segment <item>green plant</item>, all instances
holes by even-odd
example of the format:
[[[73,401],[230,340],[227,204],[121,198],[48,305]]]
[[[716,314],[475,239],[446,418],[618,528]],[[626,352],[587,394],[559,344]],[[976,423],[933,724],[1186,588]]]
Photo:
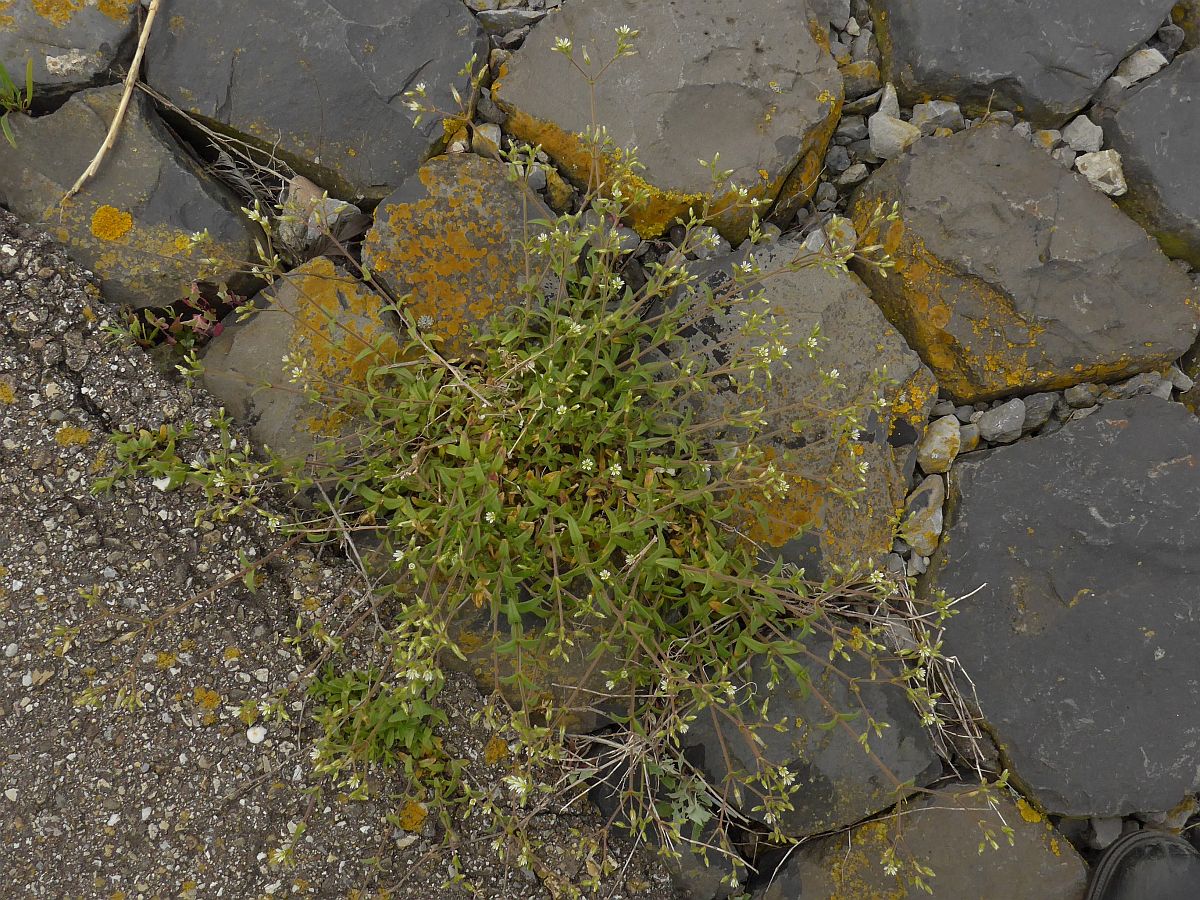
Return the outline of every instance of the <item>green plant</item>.
[[[450,659],[487,670],[495,689],[484,717],[509,743],[508,800],[527,811],[575,796],[598,776],[616,776],[629,828],[671,853],[710,850],[699,835],[707,826],[743,825],[780,844],[791,840],[779,824],[795,789],[795,773],[763,756],[734,783],[713,784],[685,755],[687,731],[700,715],[727,723],[753,749],[770,720],[769,689],[786,682],[816,697],[828,715],[807,727],[850,729],[866,751],[884,727],[861,708],[837,709],[810,673],[819,668],[855,687],[865,679],[901,685],[930,727],[971,722],[940,649],[939,629],[953,608],[947,597],[918,603],[903,583],[865,566],[821,580],[772,558],[751,538],[753,523],[773,520],[802,477],[789,440],[796,434],[837,447],[850,481],[825,485],[830,496],[850,504],[867,472],[852,452],[867,415],[888,416],[881,394],[844,399],[837,370],[828,370],[782,408],[770,390],[796,357],[820,358],[821,333],[793,335],[765,304],[760,285],[769,277],[749,254],[719,289],[697,281],[687,254],[714,237],[703,225],[719,209],[693,209],[678,247],[638,275],[611,225],[647,199],[634,155],[596,126],[588,132],[594,163],[584,205],[597,213],[529,222],[524,302],[477,333],[458,356],[363,271],[401,328],[402,344],[348,345],[367,371],[361,383],[314,385],[304,365],[293,366],[291,386],[347,426],[304,461],[257,460],[223,430],[223,451],[183,463],[169,435],[118,435],[119,478],[144,472],[175,486],[198,486],[225,515],[257,511],[294,538],[341,541],[360,564],[379,601],[354,622],[375,621],[375,659],[356,659],[323,623],[301,621],[298,642],[316,653],[307,683],[322,734],[314,751],[318,766],[361,794],[370,770],[401,765],[418,791],[448,802],[454,795],[488,811],[519,859],[531,852],[518,823],[493,797],[458,785],[451,761],[439,759],[437,695]],[[822,254],[800,253],[781,268],[844,267],[852,257],[887,268],[881,247],[835,243]],[[741,320],[717,358],[687,351],[689,335],[712,315]],[[281,482],[313,502],[302,517],[284,522],[258,502],[268,488]],[[609,64],[633,51],[634,30],[619,29],[614,57],[596,68],[583,48],[578,65],[592,91]],[[708,163],[714,196],[758,206],[715,160]],[[538,149],[516,146],[504,151],[510,179],[527,179]],[[738,688],[752,661],[767,661],[772,677],[756,697]],[[601,717],[614,726],[600,736],[572,732],[583,717]],[[268,244],[255,274],[271,277],[280,263]],[[448,132],[469,120],[469,100],[445,118]],[[753,796],[751,822],[730,802],[736,791]],[[851,676],[843,665],[857,655],[869,663],[870,676]],[[414,112],[428,114],[419,85],[407,96]],[[826,657],[808,649],[814,634],[833,647]],[[928,872],[914,865],[909,883],[927,889]],[[720,836],[714,849],[733,855],[732,843]],[[474,95],[483,75],[466,67]],[[750,240],[766,239],[755,216]],[[559,50],[576,62],[572,43],[561,41]],[[896,216],[880,208],[871,227]]]
[[[24,91],[16,85],[6,68],[0,62],[0,109],[3,113],[0,117],[0,131],[11,146],[16,147],[16,143],[9,119],[9,115],[14,112],[26,112],[31,108],[34,88],[33,75],[33,62],[31,58],[26,62]]]

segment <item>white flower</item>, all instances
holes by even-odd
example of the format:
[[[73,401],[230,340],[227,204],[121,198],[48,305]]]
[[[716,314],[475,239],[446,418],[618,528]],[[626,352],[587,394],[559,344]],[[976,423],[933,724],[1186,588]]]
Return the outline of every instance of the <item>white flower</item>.
[[[488,511],[485,515],[485,521],[489,524],[493,524],[496,520],[496,514],[492,511]]]
[[[556,415],[560,416],[564,415],[568,411],[565,405],[560,404],[555,411]]]
[[[610,572],[606,567],[598,573],[601,580],[606,582],[610,580],[611,576]]]
[[[828,373],[828,377],[833,380],[837,380],[840,376],[840,371],[836,368],[831,368]]]
[[[580,461],[580,469],[586,473],[591,473],[595,467],[595,461],[590,457],[586,457]]]
[[[248,741],[252,744],[256,745],[262,743],[267,734],[267,730],[261,726],[253,726],[247,729],[246,736]]]
[[[623,471],[621,466],[618,462],[609,467],[608,473],[611,478],[615,479],[621,477]]]
[[[418,318],[417,323],[418,327],[425,329],[432,327],[433,323],[432,317],[428,315],[423,315]]]
[[[413,562],[409,562],[407,567],[409,571],[415,571],[416,567],[415,563]]]
[[[519,800],[523,802],[531,790],[531,786],[527,780],[517,775],[509,775],[504,777],[503,781],[508,788]]]
[[[580,323],[574,322],[569,326],[569,330],[571,334],[576,336],[584,332],[584,326]]]
[[[402,561],[404,556],[403,550],[396,550],[393,554],[393,560],[398,563]]]
[[[573,41],[569,38],[559,36],[561,37],[556,37],[555,42],[554,51],[566,54],[570,53],[573,47]]]

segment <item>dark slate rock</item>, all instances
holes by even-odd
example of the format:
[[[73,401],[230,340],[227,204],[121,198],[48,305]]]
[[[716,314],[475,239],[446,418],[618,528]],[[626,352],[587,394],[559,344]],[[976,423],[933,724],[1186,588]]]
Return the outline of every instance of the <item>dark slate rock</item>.
[[[1110,816],[1171,809],[1200,786],[1200,688],[1200,532],[1195,525],[1200,502],[1200,422],[1181,406],[1150,397],[1111,402],[1055,433],[964,458],[953,469],[948,528],[925,585],[959,597],[975,591],[946,626],[944,653],[957,657],[976,685],[982,712],[1018,782],[1044,811],[1071,816]]]
[[[861,235],[878,203],[899,203],[899,220],[886,225],[883,235],[866,235],[869,244],[879,238],[895,258],[895,272],[886,277],[875,267],[860,265],[856,270],[872,290],[873,297],[934,372],[945,394],[962,403],[988,400],[1019,393],[1064,388],[1081,381],[1113,381],[1145,370],[1165,368],[1191,345],[1200,319],[1194,288],[1184,273],[1163,255],[1151,237],[1076,173],[1072,173],[1008,128],[988,124],[940,139],[919,141],[906,156],[883,165],[859,189],[851,209]]]
[[[577,184],[586,184],[592,169],[591,151],[582,134],[593,125],[587,84],[570,62],[554,49],[557,37],[572,38],[577,63],[586,44],[594,63],[611,58],[616,46],[615,29],[625,25],[640,30],[637,55],[619,60],[597,84],[594,113],[618,147],[636,146],[651,199],[631,213],[631,224],[644,237],[658,237],[692,206],[699,210],[712,188],[711,174],[696,162],[720,155],[720,167],[733,170],[732,181],[768,204],[781,195],[793,214],[815,188],[843,96],[842,80],[826,48],[826,31],[793,0],[719,0],[667,3],[657,0],[589,0],[564,4],[536,25],[523,45],[501,69],[491,95],[508,114],[507,129],[519,138],[542,146]],[[720,197],[712,222],[734,246],[745,238],[751,217],[749,206]]]
[[[782,267],[804,253],[801,243],[791,238],[756,247],[753,255],[763,273],[774,272],[759,285],[769,309],[790,327],[787,358],[773,366],[772,380],[762,399],[766,433],[777,436],[770,442],[788,477],[793,490],[767,504],[769,520],[749,525],[750,538],[800,567],[821,561],[841,567],[888,552],[893,538],[893,518],[903,502],[906,487],[902,469],[913,448],[895,452],[892,447],[917,442],[938,389],[929,371],[877,308],[856,277],[836,268],[816,266],[781,272]],[[721,364],[736,347],[741,353],[762,339],[741,334],[743,304],[704,318],[692,333],[681,357],[711,367]],[[820,417],[803,415],[805,400],[831,408],[867,403],[877,389],[888,402],[888,414],[881,420],[872,415],[856,441],[839,440]],[[724,420],[747,408],[748,399],[731,388],[713,397],[709,408],[698,412],[699,421]],[[736,254],[695,269],[717,296],[732,289],[730,271],[745,256]],[[832,495],[830,484],[851,492],[861,486],[853,467],[861,461],[868,465],[862,492],[853,504]],[[815,358],[810,358],[805,343],[817,325],[826,342]],[[823,392],[821,374],[836,368],[842,387]],[[879,384],[872,373],[885,368],[893,384]],[[803,417],[799,434],[791,427]]]
[[[100,275],[107,299],[134,307],[165,306],[187,295],[192,280],[227,281],[238,292],[252,288],[253,282],[244,274],[255,258],[254,228],[240,210],[241,200],[206,175],[166,130],[146,97],[136,92],[124,120],[119,140],[96,175],[68,204],[58,206],[66,192],[87,167],[104,138],[117,107],[122,88],[116,85],[79,92],[55,113],[37,118],[11,117],[17,148],[0,139],[0,203],[26,220],[43,224],[57,239],[68,246],[79,261]],[[208,238],[193,245],[189,237],[207,229]]]
[[[339,398],[331,386],[361,387],[374,360],[357,358],[368,345],[390,354],[398,354],[395,328],[383,317],[381,296],[337,267],[326,257],[315,257],[285,275],[255,298],[259,311],[243,321],[236,311],[228,315],[224,330],[208,344],[204,356],[204,386],[249,429],[253,440],[288,458],[308,457],[320,441],[336,438],[344,431],[339,418],[331,407]],[[308,381],[320,398],[314,403],[292,379],[291,369],[307,365]]]
[[[1105,133],[1106,146],[1120,152],[1128,193],[1119,200],[1121,208],[1153,234],[1169,256],[1185,259],[1194,267],[1200,267],[1200,148],[1200,49],[1179,55],[1173,63],[1149,79],[1122,94],[1115,109],[1101,110],[1099,118]]]
[[[902,792],[931,783],[941,775],[941,763],[904,690],[894,685],[869,680],[869,664],[851,650],[851,661],[838,660],[839,675],[827,661],[832,643],[819,631],[805,640],[809,655],[802,661],[810,672],[812,691],[799,689],[783,667],[780,684],[769,690],[770,669],[761,657],[751,665],[747,682],[755,684],[758,697],[770,690],[769,722],[787,724],[781,731],[767,725],[756,732],[763,742],[754,749],[727,718],[719,717],[716,725],[711,709],[701,713],[683,738],[687,757],[709,775],[718,789],[732,776],[740,785],[741,797],[732,803],[752,820],[761,816],[752,810],[761,800],[746,778],[759,770],[755,753],[772,766],[785,765],[796,777],[793,810],[781,814],[780,826],[787,835],[800,836],[843,827],[894,804],[898,799],[896,783],[913,783]],[[857,738],[867,729],[863,712],[845,726],[823,729],[816,727],[831,718],[817,693],[836,710],[846,712],[865,708],[865,715],[889,724],[878,737],[872,731],[869,748],[897,781],[891,779],[864,751]],[[861,703],[853,698],[844,675],[858,680]]]
[[[280,157],[342,199],[379,199],[401,183],[436,149],[443,135],[438,116],[429,116],[414,130],[403,92],[424,81],[429,103],[443,110],[454,109],[450,85],[467,90],[457,73],[475,53],[480,61],[486,59],[487,45],[481,27],[460,0],[276,0],[270,3],[248,3],[243,0],[173,0],[166,12],[169,19],[154,30],[146,56],[146,80],[182,108],[263,147],[276,147]]]
[[[528,278],[525,244],[542,229],[527,223],[551,218],[551,213],[531,190],[518,181],[508,181],[506,165],[468,152],[434,157],[380,204],[375,213],[375,222],[363,244],[363,263],[398,297],[410,296],[408,307],[419,328],[439,336],[457,352],[464,349],[471,327],[482,326],[510,306],[524,304],[527,295],[521,291]]]
[[[114,62],[133,37],[138,3],[134,0],[100,0],[86,4],[79,0],[17,0],[0,3],[0,59],[15,81],[23,81],[27,58],[34,62],[35,101],[42,102],[91,86]]]
[[[911,801],[902,817],[885,818],[856,827],[847,835],[838,835],[801,845],[770,880],[753,894],[754,900],[874,900],[880,898],[927,896],[940,900],[1077,900],[1086,888],[1088,873],[1084,861],[1065,838],[1026,805],[1000,798],[996,814],[967,786],[950,785],[934,795]],[[901,863],[917,862],[933,870],[936,875],[928,881],[932,893],[898,891],[898,878],[885,872],[882,857],[893,846]],[[998,848],[979,851],[984,825],[997,835]],[[1013,844],[999,834],[1003,823],[1013,828]]]
[[[968,115],[978,116],[987,109],[1011,110],[1038,125],[1055,128],[1083,107],[1129,52],[1154,35],[1172,8],[1174,0],[1057,0],[1053,3],[1024,0],[991,0],[965,3],[958,0],[871,0],[872,14],[885,64],[885,77],[895,83],[906,106],[937,96],[959,100]]]

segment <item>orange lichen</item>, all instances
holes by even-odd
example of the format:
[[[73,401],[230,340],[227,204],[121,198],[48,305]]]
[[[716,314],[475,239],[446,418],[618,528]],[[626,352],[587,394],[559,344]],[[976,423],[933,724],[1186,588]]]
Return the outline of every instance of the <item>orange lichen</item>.
[[[105,241],[115,241],[123,237],[131,230],[133,223],[132,216],[129,212],[120,210],[110,205],[102,205],[95,210],[92,216],[90,225],[91,233],[96,237]]]
[[[55,432],[55,441],[62,447],[67,448],[86,445],[92,438],[92,433],[85,428],[69,425],[63,425]]]
[[[1036,809],[1024,798],[1018,798],[1016,803],[1019,813],[1024,821],[1032,823],[1037,823],[1043,821],[1043,815]]]
[[[84,5],[84,0],[31,0],[31,6],[37,14],[57,27],[64,27]]]
[[[483,755],[486,763],[490,765],[497,763],[509,755],[509,751],[507,743],[497,735],[493,735],[485,746]]]
[[[363,255],[373,270],[391,284],[398,294],[409,295],[408,308],[422,330],[437,335],[458,348],[471,325],[482,323],[506,306],[522,301],[520,288],[526,277],[526,261],[522,243],[534,230],[521,226],[525,212],[519,190],[498,178],[501,165],[475,156],[432,159],[418,173],[427,195],[409,202],[386,204],[377,214],[377,226],[368,234]],[[531,205],[527,217],[536,219],[542,214]]]
[[[210,711],[217,709],[221,702],[220,695],[214,690],[201,686],[197,686],[193,691],[193,701],[196,705],[205,710]]]
[[[335,385],[352,386],[364,384],[368,371],[383,358],[394,358],[399,352],[392,330],[381,318],[381,299],[361,283],[339,272],[328,257],[317,257],[294,270],[288,278],[289,296],[287,310],[295,319],[289,342],[289,355],[308,361],[314,387],[322,394]],[[332,436],[338,432],[342,423],[342,414],[319,407],[303,422],[311,434]]]
[[[778,196],[809,196],[815,188],[826,146],[836,125],[841,103],[840,97],[830,94],[822,100],[830,107],[820,127],[810,130],[800,154],[800,161],[791,173],[746,185],[747,197],[741,200],[734,191],[715,197],[702,192],[687,192],[661,188],[638,176],[628,178],[633,190],[648,192],[648,200],[630,210],[629,223],[643,238],[660,237],[679,217],[686,217],[689,209],[700,212],[706,202],[710,202],[709,222],[734,244],[740,243],[747,235],[752,215],[748,200],[753,197],[761,201],[760,212]],[[506,128],[521,139],[540,146],[577,184],[587,184],[592,177],[594,160],[588,144],[582,135],[569,132],[552,122],[539,119],[504,102],[500,94],[505,71],[502,67],[501,77],[493,87],[493,95],[508,116]],[[615,159],[608,157],[599,160],[599,176],[602,183],[610,179]]]
[[[882,230],[866,228],[879,200],[892,200],[865,193],[859,197],[850,213],[866,244],[880,243],[894,262],[895,275],[885,278],[873,267],[862,267],[859,272],[883,311],[933,371],[941,387],[960,402],[984,401],[1026,390],[1057,390],[1085,381],[1110,382],[1153,365],[1169,362],[1165,354],[1148,353],[1136,360],[1127,354],[1105,361],[1064,365],[1050,358],[1038,343],[1046,328],[1041,322],[1018,311],[1013,298],[990,284],[935,256],[901,219],[885,224]]]
[[[100,12],[114,21],[123,22],[128,20],[134,3],[129,0],[97,0],[96,7]]]
[[[423,805],[412,800],[408,800],[401,809],[397,822],[402,829],[411,832],[419,831],[423,825],[428,815],[428,811]]]

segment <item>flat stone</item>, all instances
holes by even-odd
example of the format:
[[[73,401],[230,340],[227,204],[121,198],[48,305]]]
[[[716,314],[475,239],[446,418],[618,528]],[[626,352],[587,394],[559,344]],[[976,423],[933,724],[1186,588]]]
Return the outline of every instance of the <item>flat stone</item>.
[[[23,87],[27,59],[34,60],[34,97],[39,103],[95,85],[133,38],[138,4],[135,0],[104,0],[85,4],[80,0],[18,0],[15,4],[10,0],[0,4],[0,58],[13,80]]]
[[[916,104],[913,108],[911,125],[918,127],[925,134],[932,134],[936,129],[944,127],[954,131],[959,131],[965,128],[965,121],[960,108],[958,104],[950,101],[934,100],[928,102]]]
[[[420,329],[441,338],[456,352],[463,350],[471,327],[483,324],[509,306],[525,303],[526,257],[523,243],[538,232],[526,222],[552,217],[536,195],[521,183],[507,180],[505,164],[468,153],[431,158],[416,174],[381,202],[363,246],[363,263],[398,297],[411,295],[408,308]]]
[[[1168,255],[1186,260],[1194,267],[1200,267],[1200,182],[1193,173],[1200,171],[1200,53],[1195,50],[1179,55],[1167,69],[1121,96],[1118,105],[1101,111],[1100,118],[1108,145],[1120,153],[1128,192],[1120,201],[1121,208],[1153,234]]]
[[[905,121],[880,112],[870,117],[868,121],[871,149],[875,156],[884,160],[897,158],[922,137],[921,129]]]
[[[944,653],[957,657],[974,682],[983,715],[1024,792],[1045,812],[1077,817],[1126,815],[1141,810],[1170,810],[1200,786],[1200,720],[1181,713],[1200,704],[1195,651],[1200,635],[1194,586],[1200,581],[1200,535],[1193,523],[1200,499],[1197,457],[1200,447],[1200,421],[1179,404],[1139,397],[1110,402],[1054,433],[962,459],[955,465],[948,530],[923,589],[940,589],[953,598],[978,589],[946,625]]]
[[[907,499],[901,533],[906,541],[918,555],[929,556],[935,551],[944,526],[943,506],[945,499],[945,484],[941,475],[931,474],[922,481]]]
[[[1110,149],[1104,151],[1083,154],[1074,160],[1075,168],[1097,189],[1110,196],[1119,197],[1127,192],[1127,184],[1123,173],[1122,160],[1118,151]]]
[[[28,221],[39,223],[70,249],[77,259],[100,276],[107,299],[136,308],[165,306],[187,295],[192,281],[227,281],[236,292],[251,288],[254,282],[244,274],[256,258],[254,238],[257,230],[240,210],[243,202],[221,185],[210,179],[165,129],[149,101],[139,92],[132,99],[121,129],[120,138],[95,177],[72,200],[60,207],[60,201],[91,161],[114,115],[123,89],[118,85],[78,92],[56,112],[40,117],[10,116],[16,147],[0,139],[0,204]],[[209,237],[193,242],[192,235],[205,231]]]
[[[798,900],[809,897],[842,900],[915,896],[917,891],[898,891],[899,878],[886,872],[882,860],[886,851],[894,849],[904,871],[911,871],[906,864],[914,860],[936,873],[928,882],[934,900],[1078,900],[1086,889],[1089,870],[1069,842],[1023,801],[1017,804],[1002,796],[993,814],[968,785],[950,785],[932,795],[915,799],[905,805],[905,814],[860,825],[848,833],[805,843],[790,854],[780,870],[753,894],[754,900]],[[997,849],[978,850],[984,825],[999,834],[1000,818],[1013,829],[1012,844],[1000,836]]]
[[[1031,138],[1036,145],[1048,151],[1052,151],[1062,143],[1064,136],[1064,132],[1061,132],[1056,129],[1041,129],[1031,134]]]
[[[1057,393],[1038,393],[1022,398],[1025,410],[1025,415],[1022,430],[1026,434],[1041,428],[1049,419],[1060,398]]]
[[[830,25],[840,31],[845,29],[849,23],[851,14],[851,5],[850,0],[808,0],[808,7],[823,25]]]
[[[912,704],[898,686],[869,680],[869,666],[852,650],[850,662],[838,658],[837,673],[832,665],[822,666],[832,648],[829,638],[819,631],[804,640],[809,653],[805,660],[814,690],[799,687],[785,672],[779,685],[769,689],[770,671],[764,656],[755,658],[744,681],[770,693],[768,724],[757,732],[763,743],[756,748],[723,717],[717,726],[706,710],[695,720],[682,741],[688,758],[711,777],[718,790],[731,778],[742,796],[734,795],[732,804],[752,820],[762,815],[753,811],[760,799],[745,779],[758,770],[757,757],[772,765],[785,765],[796,777],[791,810],[780,813],[780,826],[786,834],[797,837],[846,826],[893,804],[898,800],[895,783],[864,752],[856,737],[867,727],[863,716],[849,722],[850,734],[845,728],[821,729],[815,726],[830,718],[816,692],[837,710],[864,707],[868,716],[889,723],[880,736],[870,735],[870,749],[899,782],[912,781],[914,786],[926,785],[941,775],[941,764]],[[856,698],[849,691],[846,678],[856,679],[862,693]],[[779,732],[772,725],[787,723]]]
[[[957,0],[871,0],[872,14],[883,57],[885,78],[895,82],[907,106],[932,97],[956,97],[969,115],[978,116],[989,110],[1011,110],[1039,126],[1058,127],[1083,107],[1128,54],[1153,36],[1169,13],[1174,0],[1060,0],[1054,3],[1030,3],[1025,0],[990,0],[986,3],[967,4]]]
[[[960,424],[953,414],[931,421],[917,448],[917,461],[923,471],[928,474],[941,473],[948,471],[961,446]]]
[[[1081,115],[1076,118],[1062,130],[1061,136],[1072,149],[1081,153],[1098,152],[1102,147],[1104,135],[1102,128],[1085,115]]]
[[[768,520],[749,524],[748,535],[766,549],[797,565],[847,565],[885,554],[892,547],[893,518],[902,507],[906,485],[902,470],[921,432],[938,389],[929,372],[886,320],[854,276],[830,267],[812,266],[773,275],[761,284],[767,306],[789,326],[787,363],[777,363],[764,397],[766,432],[778,435],[768,445],[783,463],[792,487],[787,497],[768,503]],[[889,402],[884,417],[869,416],[857,440],[829,440],[828,424],[815,417],[801,422],[799,434],[792,427],[800,416],[800,401],[823,396],[821,373],[836,369],[842,388],[832,389],[826,399],[830,407],[866,402],[876,390]],[[711,366],[757,339],[742,335],[739,306],[723,315],[706,316],[679,350],[680,359],[696,360]],[[802,246],[792,237],[753,250],[762,272],[774,271],[800,254]],[[747,396],[731,390],[716,395],[698,415],[701,421],[719,420],[746,408]],[[737,254],[695,269],[715,293],[730,290],[730,268],[746,256]],[[818,325],[826,345],[811,359],[805,341]],[[863,489],[853,505],[833,495],[830,485],[846,490]],[[879,384],[872,373],[885,367],[892,385]],[[865,482],[860,482],[853,469],[866,462]]]
[[[380,199],[408,178],[445,140],[438,116],[427,116],[417,129],[403,93],[421,82],[427,85],[427,103],[445,111],[457,108],[449,90],[454,84],[466,95],[468,85],[456,74],[473,55],[486,60],[487,42],[482,29],[461,0],[409,0],[401,5],[383,0],[293,0],[285,4],[256,4],[233,0],[173,0],[151,35],[145,59],[146,80],[180,107],[219,130],[230,131],[257,146],[268,149],[334,195],[346,199]]]
[[[252,439],[287,457],[309,456],[318,442],[339,436],[341,423],[329,407],[310,401],[292,380],[292,368],[307,364],[310,384],[323,396],[336,400],[330,386],[362,384],[374,359],[355,359],[366,346],[377,346],[385,355],[398,353],[395,328],[382,318],[383,298],[338,268],[326,257],[316,257],[281,278],[256,299],[259,311],[241,323],[234,312],[228,317],[224,331],[209,343],[203,358],[205,387],[239,420],[248,424]]]
[[[861,97],[871,93],[881,87],[882,81],[877,63],[873,60],[855,60],[838,68],[843,78],[846,97],[851,99]]]
[[[1070,407],[1076,409],[1094,406],[1103,389],[1100,385],[1084,383],[1067,388],[1064,392],[1064,399]]]
[[[765,0],[748,5],[737,0],[717,0],[702,5],[641,0],[591,0],[566,4],[536,25],[524,43],[502,69],[492,91],[494,101],[508,113],[507,130],[520,139],[542,146],[577,184],[587,184],[592,156],[580,134],[592,125],[587,85],[570,61],[554,50],[557,37],[573,37],[577,62],[586,43],[595,66],[615,52],[614,29],[627,24],[639,29],[638,54],[620,60],[596,88],[595,115],[618,147],[636,146],[651,199],[632,213],[630,223],[644,238],[659,237],[690,207],[701,208],[712,187],[710,173],[696,162],[720,154],[720,167],[733,170],[732,181],[766,203],[779,199],[780,221],[790,216],[811,196],[842,103],[842,79],[824,45],[825,28],[796,11],[790,0]],[[718,198],[713,223],[735,247],[746,237],[752,213],[724,198]]]
[[[981,440],[979,428],[976,423],[969,423],[960,425],[960,453],[966,453],[976,449],[979,445]]]
[[[992,443],[1010,443],[1020,437],[1025,422],[1026,412],[1024,402],[1019,398],[1015,398],[983,413],[977,421],[982,439]]]
[[[539,21],[546,15],[546,11],[509,7],[495,10],[485,10],[478,12],[477,17],[488,33],[502,35],[515,29],[534,24]]]
[[[921,141],[903,158],[884,164],[857,190],[850,213],[867,243],[882,243],[895,259],[895,270],[885,278],[873,266],[855,265],[876,301],[934,372],[943,391],[958,402],[977,402],[1017,393],[1063,388],[1082,381],[1109,381],[1169,365],[1192,344],[1198,322],[1194,290],[1187,276],[1167,260],[1146,233],[1101,195],[1007,128],[985,124],[936,141]],[[899,220],[884,225],[884,234],[862,234],[879,203],[899,203]]]
[[[1127,87],[1137,83],[1153,75],[1168,64],[1168,60],[1159,50],[1147,47],[1137,50],[1121,63],[1113,77]]]

